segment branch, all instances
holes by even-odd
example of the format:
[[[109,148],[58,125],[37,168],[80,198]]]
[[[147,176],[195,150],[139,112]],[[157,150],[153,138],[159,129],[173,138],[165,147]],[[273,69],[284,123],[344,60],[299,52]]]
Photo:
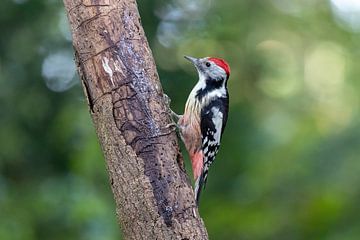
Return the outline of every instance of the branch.
[[[166,127],[171,121],[163,97],[163,93],[152,55],[141,24],[137,6],[135,0],[64,0],[65,5],[72,32],[73,42],[78,70],[96,130],[106,161],[112,189],[116,203],[116,210],[124,235],[125,239],[207,239],[207,233],[199,214],[194,215],[193,210],[197,211],[193,192],[184,169],[175,131]]]

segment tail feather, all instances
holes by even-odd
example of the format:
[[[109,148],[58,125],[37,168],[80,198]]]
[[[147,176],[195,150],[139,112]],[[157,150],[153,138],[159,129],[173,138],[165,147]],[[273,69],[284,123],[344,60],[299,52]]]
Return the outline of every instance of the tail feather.
[[[195,183],[195,198],[197,206],[199,206],[200,196],[202,190],[205,182],[206,180],[204,179],[204,175],[202,172],[201,174],[197,179]]]

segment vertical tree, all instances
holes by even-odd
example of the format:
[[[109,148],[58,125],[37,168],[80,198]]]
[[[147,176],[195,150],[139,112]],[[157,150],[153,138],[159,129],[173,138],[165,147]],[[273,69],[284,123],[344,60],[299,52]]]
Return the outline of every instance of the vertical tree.
[[[193,193],[185,172],[175,132],[169,125],[171,121],[163,97],[163,93],[152,55],[141,24],[137,6],[135,0],[63,0],[71,27],[77,65],[92,117],[106,161],[112,189],[116,203],[117,215],[126,239],[207,239],[207,233],[202,221],[198,214],[194,215],[193,210],[197,211]]]

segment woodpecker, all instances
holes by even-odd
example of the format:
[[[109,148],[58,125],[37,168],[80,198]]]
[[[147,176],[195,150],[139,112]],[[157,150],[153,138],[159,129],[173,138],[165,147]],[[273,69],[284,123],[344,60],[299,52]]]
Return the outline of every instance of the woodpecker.
[[[209,168],[214,161],[219,149],[221,138],[227,121],[229,106],[229,97],[227,89],[227,83],[230,73],[230,68],[224,59],[210,57],[200,58],[185,56],[185,58],[194,64],[199,76],[199,80],[190,93],[188,97],[183,115],[178,116],[178,120],[177,125],[179,129],[180,136],[190,156],[195,184],[195,198],[198,206],[201,190],[206,184]]]

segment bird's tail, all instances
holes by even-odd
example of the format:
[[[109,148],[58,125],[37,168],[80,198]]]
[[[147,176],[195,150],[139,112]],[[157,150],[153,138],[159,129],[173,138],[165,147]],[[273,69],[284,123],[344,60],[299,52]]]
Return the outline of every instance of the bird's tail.
[[[195,198],[197,206],[199,206],[200,196],[202,190],[204,186],[205,181],[204,176],[204,174],[203,171],[197,179],[195,183]]]

